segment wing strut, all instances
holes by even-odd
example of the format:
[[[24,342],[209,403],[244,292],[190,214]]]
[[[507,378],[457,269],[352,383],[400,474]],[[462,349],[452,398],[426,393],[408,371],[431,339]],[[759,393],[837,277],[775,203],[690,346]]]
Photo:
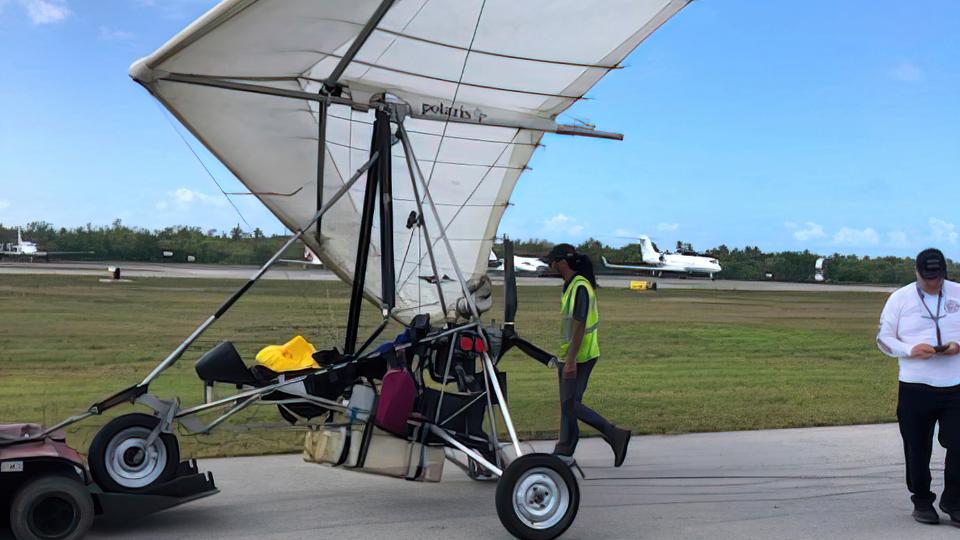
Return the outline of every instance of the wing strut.
[[[445,230],[427,184],[415,156],[402,120],[398,119],[398,135],[404,150],[410,158],[416,172],[414,182],[420,181],[425,201],[430,208],[434,218],[440,229],[440,238],[443,242],[450,260],[461,286],[462,291],[472,313],[474,323],[481,325],[480,315],[473,297],[458,263],[453,249]],[[493,389],[501,408],[501,412],[517,456],[523,455],[509,409],[499,381],[496,368],[487,351],[482,353],[486,384]],[[432,246],[428,242],[427,249],[432,251]]]
[[[383,0],[361,31],[354,40],[347,52],[342,57],[337,65],[326,80],[325,85],[329,88],[334,88],[348,66],[365,43],[390,8],[391,8],[395,0]]]
[[[368,169],[357,248],[356,260],[344,346],[344,354],[353,354],[357,351],[356,346],[359,328],[359,321],[363,300],[363,295],[378,196],[380,197],[379,213],[381,272],[382,315],[386,320],[395,306],[395,290],[396,286],[393,251],[393,224],[391,148],[392,138],[389,112],[377,109],[370,148],[371,155],[387,156],[377,161],[376,165]]]
[[[323,207],[324,171],[326,147],[326,133],[328,110],[328,102],[321,100],[318,104],[318,142],[316,183],[317,187],[316,199],[316,207],[318,210]],[[318,244],[322,244],[321,228],[322,220],[318,220],[316,224],[315,234]]]

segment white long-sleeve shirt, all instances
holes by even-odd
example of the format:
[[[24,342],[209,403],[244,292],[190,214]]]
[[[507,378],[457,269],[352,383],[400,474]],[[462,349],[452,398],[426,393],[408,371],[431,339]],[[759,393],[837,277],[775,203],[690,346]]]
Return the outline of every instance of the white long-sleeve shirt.
[[[939,387],[960,386],[960,355],[950,355],[936,354],[928,359],[909,358],[914,346],[922,343],[937,346],[936,325],[930,314],[937,315],[938,295],[920,294],[916,282],[899,289],[890,295],[881,314],[880,327],[877,337],[877,344],[882,353],[899,359],[899,381],[924,384]],[[944,281],[940,303],[939,323],[942,345],[953,341],[960,343],[960,284],[950,281]]]

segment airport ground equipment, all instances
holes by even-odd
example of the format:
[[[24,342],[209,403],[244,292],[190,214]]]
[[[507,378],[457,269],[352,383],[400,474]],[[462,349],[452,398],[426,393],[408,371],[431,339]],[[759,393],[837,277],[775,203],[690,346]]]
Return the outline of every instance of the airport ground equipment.
[[[168,478],[138,493],[122,493],[105,490],[94,482],[83,457],[66,443],[65,436],[61,430],[48,431],[38,424],[2,424],[0,428],[0,509],[4,510],[0,521],[7,524],[16,540],[78,540],[84,537],[95,518],[114,522],[131,521],[143,516],[218,493],[211,473],[199,473],[195,461],[176,462]]]

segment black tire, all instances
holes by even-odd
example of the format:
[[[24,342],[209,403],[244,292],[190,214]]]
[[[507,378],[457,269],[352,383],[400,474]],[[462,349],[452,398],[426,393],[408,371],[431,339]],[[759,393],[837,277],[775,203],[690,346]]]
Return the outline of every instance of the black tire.
[[[522,456],[508,466],[498,483],[496,493],[496,509],[501,522],[510,533],[521,540],[551,540],[561,535],[573,522],[578,512],[580,496],[578,483],[569,466],[559,458],[549,454],[535,453]],[[536,512],[544,511],[543,515],[529,515],[530,509]]]
[[[94,516],[94,504],[88,489],[77,479],[62,475],[45,475],[29,481],[21,487],[13,499],[10,509],[10,526],[14,537],[18,540],[79,540],[85,535],[92,523]]]
[[[88,455],[89,468],[94,481],[105,491],[133,493],[146,491],[171,479],[176,472],[180,459],[178,442],[174,435],[162,432],[146,454],[143,450],[142,443],[160,422],[158,417],[140,413],[132,413],[115,418],[98,431],[91,444]]]

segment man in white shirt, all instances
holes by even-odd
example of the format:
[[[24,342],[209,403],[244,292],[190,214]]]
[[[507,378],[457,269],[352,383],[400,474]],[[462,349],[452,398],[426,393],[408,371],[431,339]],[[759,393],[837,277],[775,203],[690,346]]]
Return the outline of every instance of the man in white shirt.
[[[939,442],[947,450],[944,475],[944,488],[939,505],[941,510],[949,515],[952,523],[960,527],[960,355],[960,284],[947,280],[947,266],[943,253],[936,249],[927,249],[919,253],[916,259],[917,281],[892,293],[882,311],[877,343],[883,353],[899,359],[899,394],[897,415],[904,446],[906,481],[914,505],[913,518],[922,523],[939,524],[939,516],[932,505],[936,497],[930,490],[931,478],[930,463],[935,425],[939,423]]]

